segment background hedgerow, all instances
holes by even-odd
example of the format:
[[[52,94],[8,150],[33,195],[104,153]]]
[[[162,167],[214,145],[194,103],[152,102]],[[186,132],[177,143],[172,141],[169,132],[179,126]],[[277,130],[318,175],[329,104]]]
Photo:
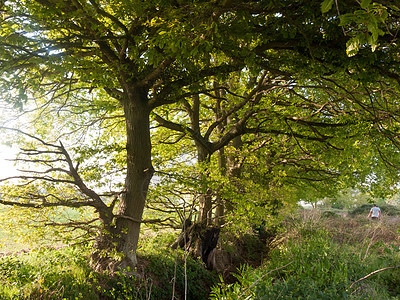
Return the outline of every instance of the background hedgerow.
[[[379,204],[379,208],[381,209],[383,215],[386,216],[400,216],[400,209],[396,206],[388,204]],[[369,211],[373,205],[371,204],[363,204],[363,205],[356,207],[348,213],[352,216],[361,215],[367,215]]]

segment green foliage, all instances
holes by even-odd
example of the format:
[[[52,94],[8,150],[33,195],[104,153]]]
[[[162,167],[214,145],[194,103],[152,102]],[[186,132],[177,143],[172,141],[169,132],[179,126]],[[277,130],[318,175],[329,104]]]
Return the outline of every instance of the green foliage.
[[[354,11],[339,15],[340,19],[340,23],[339,26],[343,26],[344,34],[349,36],[350,38],[347,43],[347,52],[348,56],[353,56],[357,54],[361,48],[365,47],[365,45],[369,45],[372,51],[375,51],[379,45],[378,39],[387,33],[391,34],[392,25],[389,21],[391,12],[395,13],[399,11],[399,7],[394,4],[385,4],[374,2],[371,0],[364,0],[359,2],[360,8],[355,10]],[[334,0],[324,0],[321,4],[321,9],[322,13],[328,13],[332,8],[334,4]],[[340,11],[339,5],[336,1],[337,10]]]
[[[65,298],[72,299],[97,299],[96,293],[92,286],[92,274],[87,263],[86,255],[88,254],[87,249],[81,248],[68,248],[57,250],[42,248],[44,249],[34,250],[27,254],[22,254],[15,256],[5,256],[0,259],[0,276],[3,283],[0,289],[0,298],[5,299],[61,299]]]
[[[210,287],[215,283],[217,279],[215,274],[206,270],[203,264],[189,255],[189,253],[181,250],[172,250],[169,246],[175,239],[177,235],[160,232],[144,238],[138,252],[141,258],[146,261],[144,270],[145,276],[151,280],[152,286],[152,299],[170,299],[174,293],[178,299],[184,298],[186,289],[188,299],[206,299],[210,291]]]
[[[337,243],[331,236],[329,229],[320,227],[325,221],[307,218],[303,221],[297,219],[286,229],[289,231],[281,234],[285,241],[281,243],[270,253],[269,258],[261,268],[255,268],[244,265],[237,276],[238,281],[233,284],[222,283],[212,289],[212,299],[360,299],[391,299],[391,295],[398,296],[398,270],[390,269],[379,275],[376,275],[357,283],[356,281],[376,270],[391,266],[398,266],[400,261],[398,246],[392,243],[386,244],[377,242],[372,248],[366,259],[359,255],[358,250],[349,245]]]
[[[337,218],[332,219],[302,212],[301,216],[286,219],[285,230],[280,232],[275,241],[275,247],[261,267],[242,266],[236,276],[238,282],[229,284],[220,279],[221,283],[215,286],[217,279],[214,273],[207,272],[202,265],[180,250],[171,250],[168,246],[177,235],[173,233],[145,233],[139,251],[139,263],[137,269],[131,271],[134,275],[118,272],[114,274],[93,272],[88,264],[89,248],[81,247],[68,247],[57,249],[43,248],[22,254],[0,257],[0,299],[6,299],[130,299],[172,299],[172,294],[179,299],[183,298],[186,286],[188,299],[207,299],[210,291],[209,287],[213,285],[211,299],[322,299],[392,299],[400,294],[400,279],[397,269],[389,269],[378,273],[357,283],[356,281],[376,270],[400,265],[400,246],[394,237],[387,241],[379,237],[374,240],[368,238],[369,246],[359,243],[351,246],[340,240],[344,235],[360,235],[366,230],[388,230],[394,225],[373,228],[377,222],[354,227],[348,232],[333,233],[333,229],[338,229],[340,221],[343,226],[350,227],[346,222],[354,222],[353,218],[348,220]],[[257,253],[259,245],[251,236],[242,240],[244,249],[249,255]]]
[[[199,300],[207,298],[209,291],[209,287],[215,279],[212,275],[208,273],[203,266],[185,254],[180,254],[180,256],[176,261],[171,254],[160,254],[153,254],[148,256],[149,262],[147,270],[152,275],[158,280],[152,290],[152,294],[155,299],[170,299],[174,291],[174,282],[175,284],[175,293],[178,298],[183,298],[185,291],[185,285],[187,285],[187,297],[190,299],[197,299]],[[171,284],[166,284],[168,282]]]
[[[347,43],[347,53],[350,57],[356,55],[360,48],[367,44],[371,46],[372,51],[375,51],[379,44],[378,41],[379,36],[385,35],[384,25],[388,17],[387,8],[380,4],[374,3],[370,0],[363,0],[360,5],[362,10],[357,10],[352,13],[342,15],[340,25],[351,28],[351,24],[356,24],[354,31],[351,38]]]
[[[94,211],[90,209],[53,207],[47,208],[39,208],[35,209],[16,207],[4,206],[0,206],[0,231],[3,236],[0,246],[3,252],[8,252],[18,250],[22,248],[33,248],[43,246],[58,246],[73,243],[86,243],[94,237],[91,233],[90,235],[82,226],[80,229],[73,226],[74,222],[84,222],[93,218]],[[68,222],[72,226],[61,226],[56,224],[67,224]]]
[[[90,247],[67,247],[56,250],[51,248],[42,248],[26,253],[22,252],[0,258],[0,279],[3,283],[0,287],[0,298],[5,300],[18,299],[80,299],[84,300],[97,299],[171,299],[173,294],[180,299],[184,297],[186,287],[188,299],[206,299],[210,291],[210,287],[216,282],[216,276],[205,269],[203,265],[181,251],[176,252],[168,248],[168,244],[172,242],[173,234],[159,234],[144,240],[139,251],[139,264],[135,270],[125,270],[129,273],[117,272],[113,274],[93,272],[89,264]]]
[[[323,217],[332,218],[336,218],[340,216],[336,213],[337,212],[332,211],[324,211],[322,215]]]
[[[34,177],[26,178],[28,184],[40,179],[46,183],[15,189],[4,187],[8,198],[29,206],[62,205],[91,205],[100,211],[122,192],[121,202],[128,212],[141,214],[145,204],[157,212],[144,215],[159,217],[168,216],[172,225],[179,223],[197,204],[197,197],[209,192],[215,201],[218,197],[228,207],[227,225],[234,231],[243,230],[255,224],[271,225],[279,220],[278,213],[290,209],[303,195],[313,195],[314,200],[328,196],[342,186],[362,185],[383,194],[398,181],[398,172],[388,173],[386,167],[400,162],[395,143],[399,127],[395,120],[398,114],[398,50],[396,46],[377,49],[377,39],[383,35],[383,24],[398,24],[389,20],[388,8],[366,0],[344,4],[343,14],[332,13],[335,1],[296,1],[290,5],[283,1],[181,1],[62,1],[55,5],[48,1],[7,0],[2,6],[0,53],[0,92],[7,103],[31,111],[32,132],[47,141],[67,140],[73,157],[68,167],[59,148],[40,142],[45,149],[32,159],[39,144],[31,141],[21,141],[30,151],[23,163]],[[131,193],[130,188],[138,187],[144,170],[152,170],[150,142],[152,137],[154,168],[162,175],[149,196],[150,201],[143,201],[143,193],[147,194],[147,182]],[[242,176],[228,176],[229,170],[218,165],[217,151],[223,151],[234,161]],[[376,51],[348,59],[345,55],[343,33],[348,36],[347,53],[352,56],[367,43]],[[27,165],[27,160],[46,168],[35,173]],[[242,147],[231,147],[232,141],[241,136]],[[93,195],[95,190],[107,189],[109,193]],[[150,112],[153,137],[147,123]],[[160,122],[165,128],[160,129],[155,121],[164,118]],[[73,166],[78,173],[71,179]],[[314,8],[320,3],[322,14]],[[127,161],[132,170],[126,173]]]

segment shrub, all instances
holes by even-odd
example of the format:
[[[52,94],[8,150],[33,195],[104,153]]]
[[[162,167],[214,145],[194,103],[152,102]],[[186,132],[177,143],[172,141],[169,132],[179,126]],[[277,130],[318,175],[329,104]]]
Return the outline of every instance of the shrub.
[[[322,214],[323,217],[330,218],[336,218],[340,217],[338,213],[331,211],[324,211]]]
[[[140,256],[138,270],[143,276],[142,287],[151,285],[151,299],[172,299],[173,295],[180,299],[186,294],[187,299],[200,300],[207,299],[211,286],[218,280],[214,273],[207,271],[202,263],[194,259],[182,250],[174,250],[169,247],[177,236],[167,232],[158,232],[149,235],[142,239],[139,251]]]

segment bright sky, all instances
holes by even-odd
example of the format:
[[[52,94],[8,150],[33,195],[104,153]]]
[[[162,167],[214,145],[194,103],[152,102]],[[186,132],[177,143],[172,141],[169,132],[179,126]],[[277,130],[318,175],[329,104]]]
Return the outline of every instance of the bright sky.
[[[19,148],[15,145],[12,146],[3,144],[13,142],[13,135],[9,132],[11,131],[3,130],[0,133],[0,178],[10,177],[17,174],[16,168],[13,161],[8,161],[14,159],[19,151]],[[18,117],[21,113],[17,110],[11,106],[0,99],[0,126],[11,128],[17,128],[20,121]]]
[[[9,161],[6,159],[11,159],[15,158],[16,155],[18,150],[14,147],[10,147],[5,145],[0,144],[0,178],[3,178],[15,175],[17,173],[16,168],[13,161]]]

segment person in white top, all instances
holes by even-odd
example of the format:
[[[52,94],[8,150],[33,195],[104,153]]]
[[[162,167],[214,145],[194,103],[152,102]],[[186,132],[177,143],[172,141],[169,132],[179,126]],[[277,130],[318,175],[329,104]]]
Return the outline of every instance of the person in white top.
[[[377,204],[373,204],[373,207],[371,209],[367,218],[375,219],[376,221],[376,219],[380,220],[382,215],[381,212],[380,208],[375,205]]]

